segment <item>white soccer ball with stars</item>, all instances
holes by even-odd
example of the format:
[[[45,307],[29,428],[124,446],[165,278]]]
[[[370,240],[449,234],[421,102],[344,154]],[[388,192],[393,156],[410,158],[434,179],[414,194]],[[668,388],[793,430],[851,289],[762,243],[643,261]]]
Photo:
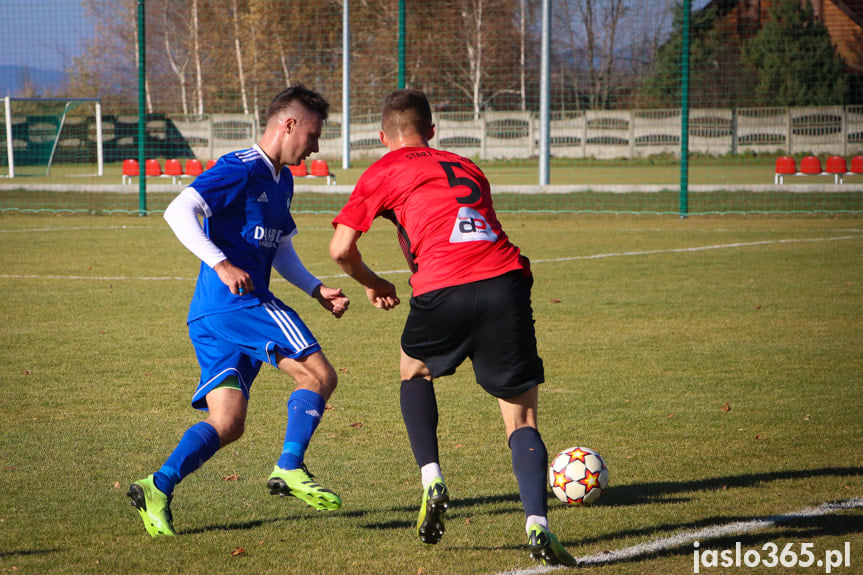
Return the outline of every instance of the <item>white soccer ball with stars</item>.
[[[608,469],[604,460],[595,450],[583,447],[572,447],[562,451],[553,459],[549,468],[549,483],[556,497],[569,506],[577,506],[588,505],[595,502],[607,488],[609,478]]]

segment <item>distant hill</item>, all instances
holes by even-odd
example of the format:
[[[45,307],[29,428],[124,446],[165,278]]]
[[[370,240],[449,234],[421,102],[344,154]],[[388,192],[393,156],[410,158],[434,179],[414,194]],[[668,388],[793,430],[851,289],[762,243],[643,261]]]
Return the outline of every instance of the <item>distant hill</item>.
[[[38,94],[47,95],[54,92],[66,82],[66,74],[62,71],[42,69],[24,66],[0,65],[0,97],[11,96],[22,96],[22,91],[26,85],[31,84],[36,87]]]

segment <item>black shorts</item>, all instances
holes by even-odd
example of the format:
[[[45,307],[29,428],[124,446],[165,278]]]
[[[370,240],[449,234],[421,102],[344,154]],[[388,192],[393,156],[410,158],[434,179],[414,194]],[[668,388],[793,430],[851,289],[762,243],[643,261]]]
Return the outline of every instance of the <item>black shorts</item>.
[[[545,381],[543,363],[538,353],[530,298],[532,279],[517,271],[494,278],[436,290],[411,298],[409,312],[400,344],[407,355],[423,362],[435,377],[453,374],[458,366],[467,358],[471,358],[477,382],[491,395],[504,399],[516,396]]]

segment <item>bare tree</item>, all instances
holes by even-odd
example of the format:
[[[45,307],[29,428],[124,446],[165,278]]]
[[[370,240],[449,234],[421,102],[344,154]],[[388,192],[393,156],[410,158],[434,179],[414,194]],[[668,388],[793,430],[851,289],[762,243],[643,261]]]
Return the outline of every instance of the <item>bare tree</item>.
[[[199,15],[199,0],[192,0],[192,23],[191,27],[192,39],[192,54],[195,65],[195,81],[196,103],[196,114],[203,115],[204,111],[203,88],[203,81],[201,61],[201,45]]]
[[[502,94],[519,95],[518,81],[512,77],[512,71],[519,67],[519,32],[516,25],[516,3],[512,0],[460,0],[458,7],[462,26],[453,28],[457,37],[455,41],[464,46],[464,52],[453,51],[449,58],[448,64],[451,70],[445,70],[441,79],[468,97],[475,119],[496,98]],[[438,31],[438,43],[445,46],[453,41],[449,39],[450,30],[445,28]]]
[[[232,17],[236,58],[241,95],[244,113],[249,114],[249,107],[243,64],[242,53],[240,41],[240,28],[239,24],[240,18],[237,4],[237,0],[232,0]]]
[[[604,2],[593,0],[574,1],[578,21],[569,24],[579,26],[584,33],[585,41],[583,49],[586,53],[586,63],[588,71],[589,93],[590,108],[603,108],[607,106],[615,56],[617,27],[625,11],[624,0],[611,0]],[[568,4],[573,0],[566,0]]]
[[[183,50],[183,40],[175,44],[176,48],[172,50],[171,39],[174,36],[181,39],[187,38],[188,23],[184,22],[184,18],[174,11],[169,19],[169,9],[173,6],[177,6],[173,3],[165,2],[162,10],[164,33],[164,43],[167,60],[179,83],[181,105],[184,116],[189,113],[186,85],[186,68],[190,61],[190,54],[188,50]]]
[[[521,108],[522,112],[526,110],[526,0],[520,0],[519,38],[520,40],[520,88]]]

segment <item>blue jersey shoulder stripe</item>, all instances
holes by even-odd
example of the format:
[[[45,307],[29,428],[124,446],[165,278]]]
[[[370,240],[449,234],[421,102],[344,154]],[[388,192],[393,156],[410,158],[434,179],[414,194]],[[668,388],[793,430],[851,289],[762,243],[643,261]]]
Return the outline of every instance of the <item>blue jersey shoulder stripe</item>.
[[[236,153],[237,158],[245,163],[257,161],[260,157],[259,153],[256,149],[253,148]]]

